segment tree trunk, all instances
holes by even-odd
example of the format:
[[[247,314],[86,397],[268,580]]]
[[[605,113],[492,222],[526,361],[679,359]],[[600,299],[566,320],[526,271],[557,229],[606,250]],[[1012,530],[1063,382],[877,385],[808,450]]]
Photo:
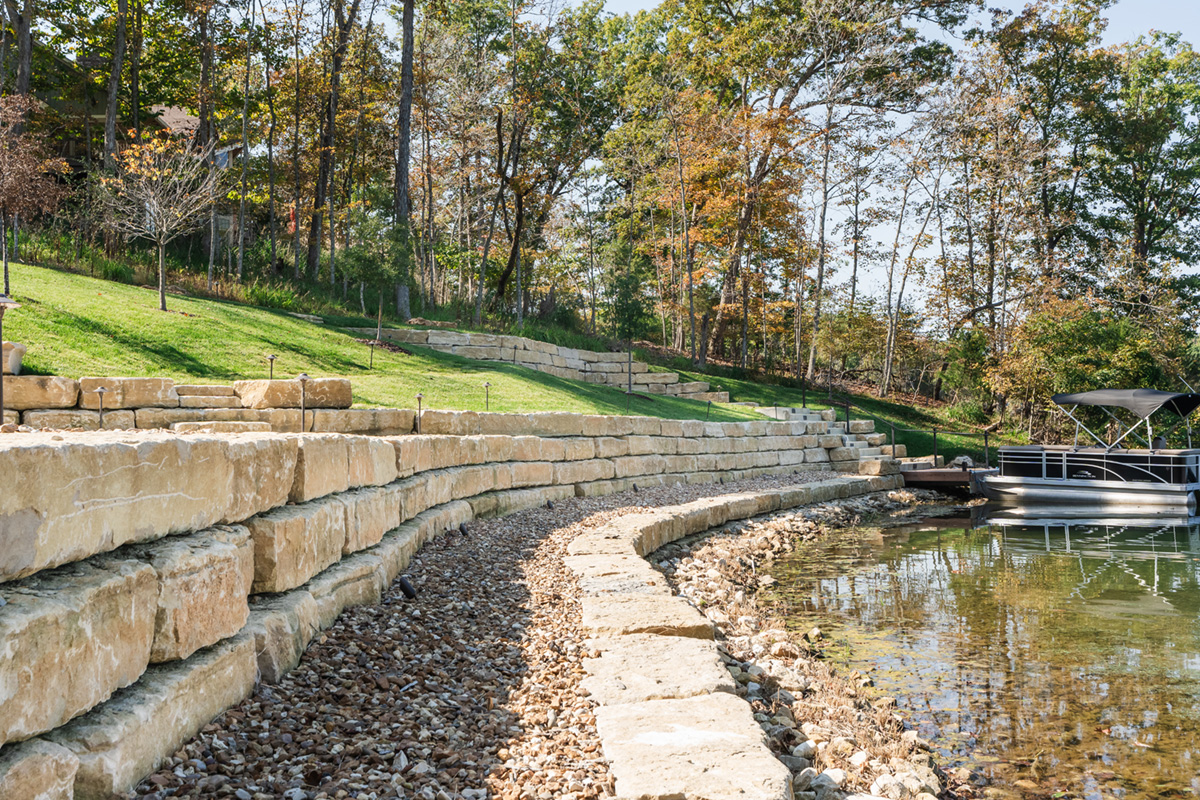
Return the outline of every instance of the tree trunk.
[[[0,257],[3,261],[4,295],[10,296],[9,263],[9,256],[5,215],[0,212]]]
[[[117,0],[116,33],[113,60],[108,86],[105,122],[104,167],[106,171],[113,171],[115,167],[118,107],[122,73],[126,50],[126,34],[128,14],[127,0]]]
[[[268,59],[264,58],[264,66],[265,88],[270,119],[267,144],[269,191],[268,196],[270,244],[270,259],[269,276],[274,277],[278,276],[277,247],[277,237],[276,188],[276,172],[274,154],[274,146],[277,130],[277,116],[275,100],[271,85],[271,66]]]
[[[814,294],[812,330],[806,376],[810,381],[814,377],[816,354],[820,329],[827,249],[826,234],[827,215],[830,195],[829,180],[829,167],[831,146],[832,105],[826,107],[826,123],[823,137],[822,170],[821,186],[822,198],[818,227],[818,261]]]
[[[243,102],[241,126],[241,172],[238,227],[237,275],[239,282],[243,280],[244,274],[246,198],[247,188],[249,148],[248,141],[249,95],[253,36],[255,21],[255,6],[251,2],[249,24],[246,36],[245,71],[243,78]]]
[[[337,123],[337,112],[340,90],[340,82],[351,32],[357,17],[360,0],[352,0],[348,14],[341,1],[335,6],[336,42],[330,70],[330,89],[326,98],[319,153],[318,168],[310,226],[307,266],[309,274],[316,276],[319,263],[324,210],[330,194]]]
[[[131,61],[130,62],[130,78],[131,90],[130,103],[132,119],[136,136],[140,138],[141,130],[140,112],[141,108],[140,75],[141,60],[143,52],[143,22],[144,0],[134,0],[134,30]]]
[[[165,242],[159,241],[157,244],[158,268],[158,282],[160,305],[160,311],[167,312],[165,286]]]
[[[33,43],[31,26],[34,9],[33,0],[25,0],[23,8],[19,6],[17,0],[5,0],[9,22],[13,27],[17,44],[17,62],[14,95],[29,95],[31,86]],[[22,126],[18,126],[18,133]]]

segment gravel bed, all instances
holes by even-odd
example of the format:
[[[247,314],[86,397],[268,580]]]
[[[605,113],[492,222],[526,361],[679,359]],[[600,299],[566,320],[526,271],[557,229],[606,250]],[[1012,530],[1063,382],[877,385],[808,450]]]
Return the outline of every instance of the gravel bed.
[[[596,498],[575,498],[499,519],[473,522],[424,546],[403,574],[417,590],[417,600],[407,600],[396,582],[378,605],[348,609],[310,645],[299,666],[275,685],[260,685],[252,697],[213,721],[127,797],[234,797],[240,800],[321,800],[325,798],[421,798],[425,800],[548,798],[581,800],[614,796],[595,727],[592,702],[581,687],[583,648],[578,588],[563,561],[567,544],[578,534],[622,515],[711,496],[838,478],[831,472],[802,472],[713,486],[657,487]]]

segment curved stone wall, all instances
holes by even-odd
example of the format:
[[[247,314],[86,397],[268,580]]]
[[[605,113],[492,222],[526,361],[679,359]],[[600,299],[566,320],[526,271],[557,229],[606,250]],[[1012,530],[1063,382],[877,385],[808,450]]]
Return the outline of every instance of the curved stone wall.
[[[295,665],[311,638],[350,605],[374,602],[424,542],[473,518],[504,514],[566,497],[608,493],[639,485],[715,482],[809,469],[859,470],[858,459],[843,458],[847,435],[831,438],[827,423],[698,423],[569,415],[488,415],[441,413],[424,418],[426,434],[390,438],[325,434],[35,433],[0,436],[0,474],[10,476],[0,504],[0,797],[52,797],[70,774],[76,798],[104,797],[127,790],[213,717],[249,694],[257,680],[273,681]],[[625,518],[639,533],[586,541],[642,554],[684,531],[703,530],[722,514],[745,516],[814,498],[799,491],[727,503],[722,511],[686,508],[672,520]],[[661,631],[629,629],[617,606],[634,601],[614,598],[585,605],[585,617],[611,636]],[[854,479],[856,485],[881,485],[890,478]]]

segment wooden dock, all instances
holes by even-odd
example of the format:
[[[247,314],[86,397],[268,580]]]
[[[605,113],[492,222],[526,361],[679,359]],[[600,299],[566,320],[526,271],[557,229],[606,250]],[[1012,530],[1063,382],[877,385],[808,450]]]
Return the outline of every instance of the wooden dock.
[[[978,481],[982,475],[996,473],[995,469],[932,468],[934,469],[924,469],[906,470],[902,472],[906,487],[919,488],[956,493],[979,494]]]

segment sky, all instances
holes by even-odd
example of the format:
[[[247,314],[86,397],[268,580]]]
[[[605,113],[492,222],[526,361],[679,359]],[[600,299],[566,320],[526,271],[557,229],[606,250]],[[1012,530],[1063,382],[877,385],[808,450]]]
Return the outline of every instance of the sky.
[[[1200,47],[1200,0],[1119,0],[1106,14],[1110,22],[1104,44],[1111,44],[1132,40],[1152,29],[1181,33],[1184,40]],[[652,8],[659,4],[656,0],[606,0],[606,7],[610,12],[621,13]],[[989,0],[988,5],[1018,11],[1026,5],[1026,0]]]

